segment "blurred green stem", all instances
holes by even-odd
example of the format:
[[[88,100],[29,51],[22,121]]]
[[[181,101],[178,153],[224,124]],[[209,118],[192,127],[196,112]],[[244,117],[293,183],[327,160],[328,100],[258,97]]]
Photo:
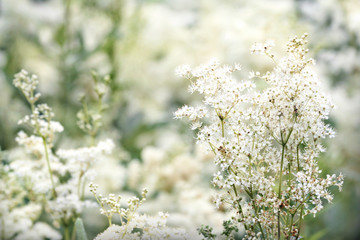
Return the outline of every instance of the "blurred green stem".
[[[1,240],[5,240],[5,221],[3,217],[1,219]]]
[[[70,235],[69,226],[64,226],[64,240],[70,240]]]
[[[71,4],[71,0],[64,0],[65,2],[64,22],[64,45],[66,48],[66,50],[68,50],[68,46],[66,46],[69,43],[69,41],[65,41],[69,38],[70,29],[69,31],[71,15],[71,7],[70,9]]]
[[[78,184],[77,188],[77,192],[80,200],[81,198],[82,200],[81,189],[81,184],[82,186],[81,181],[84,173],[82,170],[79,175]]]
[[[50,178],[52,186],[52,193],[54,198],[58,197],[57,196],[57,194],[55,188],[55,184],[53,178],[53,173],[51,168],[50,163],[49,157],[47,144],[46,140],[44,136],[42,136],[43,142],[45,153],[46,163],[47,161],[47,166],[50,176]]]

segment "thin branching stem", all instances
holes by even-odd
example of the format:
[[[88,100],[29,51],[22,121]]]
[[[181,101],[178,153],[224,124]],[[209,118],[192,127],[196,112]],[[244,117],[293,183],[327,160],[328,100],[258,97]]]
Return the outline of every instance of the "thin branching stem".
[[[286,143],[285,145],[283,142],[282,147],[281,159],[280,166],[280,173],[279,182],[278,195],[278,199],[281,200],[281,195],[282,179],[283,165],[284,159]],[[280,227],[281,223],[280,218],[280,212],[281,210],[279,206],[278,215],[278,239],[280,239]],[[281,135],[282,137],[282,134]]]

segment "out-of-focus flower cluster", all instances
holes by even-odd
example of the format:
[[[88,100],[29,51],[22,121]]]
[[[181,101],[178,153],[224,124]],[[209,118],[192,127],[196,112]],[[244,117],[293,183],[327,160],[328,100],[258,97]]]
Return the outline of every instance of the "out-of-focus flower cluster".
[[[6,227],[2,226],[1,231],[5,236],[17,234],[16,237],[23,237],[30,238],[35,236],[26,231],[39,231],[37,238],[60,238],[58,233],[50,227],[41,223],[35,223],[43,209],[51,215],[53,226],[57,228],[61,227],[66,229],[64,235],[67,240],[69,236],[68,229],[85,208],[91,207],[95,204],[88,200],[84,200],[85,185],[89,179],[93,178],[94,173],[90,169],[94,163],[105,155],[110,155],[115,145],[111,140],[101,141],[95,146],[86,148],[70,149],[59,149],[56,153],[53,149],[55,133],[63,130],[61,124],[52,120],[54,114],[51,109],[45,104],[35,104],[41,94],[36,93],[36,88],[39,83],[36,76],[30,75],[24,70],[15,75],[14,84],[17,87],[23,92],[31,107],[32,113],[19,122],[19,124],[27,123],[33,129],[33,135],[28,136],[25,132],[20,131],[16,139],[18,143],[24,147],[26,154],[16,154],[12,158],[8,166],[11,171],[4,174],[6,179],[14,184],[14,175],[23,187],[22,192],[17,193],[19,196],[18,203],[14,202],[9,198],[9,203],[16,204],[7,211],[11,210],[19,204],[25,208],[34,209],[33,219],[27,220],[26,211],[23,219],[18,220],[21,221],[28,221],[19,228],[16,223]],[[2,216],[2,221],[12,221],[7,215],[12,215],[3,213]],[[9,185],[10,192],[5,191],[1,196],[7,199],[7,195],[11,194],[11,185]],[[29,205],[24,204],[25,198],[35,203]],[[30,194],[25,194],[25,189]],[[18,212],[23,212],[19,208]]]
[[[0,216],[1,220],[0,229],[2,239],[58,239],[62,238],[60,234],[48,224],[39,220],[42,210],[41,201],[27,184],[29,183],[22,180],[18,172],[14,171],[10,167],[1,165],[0,172]],[[24,198],[28,198],[29,203],[25,204],[24,202]]]
[[[140,215],[136,212],[146,199],[147,191],[145,188],[142,192],[142,198],[132,197],[127,200],[127,208],[123,208],[121,205],[121,196],[116,196],[110,193],[108,197],[104,197],[100,194],[97,194],[98,186],[92,183],[90,185],[90,190],[97,200],[101,207],[100,212],[108,218],[109,226],[104,232],[98,235],[95,239],[99,240],[124,239],[188,239],[188,238],[183,229],[179,229],[171,228],[166,226],[166,220],[169,215],[162,212],[159,212],[157,217],[152,217],[145,215]],[[112,219],[114,214],[119,214],[121,225],[112,224]]]
[[[213,226],[216,232],[220,232],[222,228],[222,222],[230,215],[223,209],[216,209],[213,205],[213,199],[216,192],[210,188],[209,183],[213,169],[210,164],[212,154],[206,153],[204,147],[198,146],[192,154],[185,148],[178,145],[180,140],[168,133],[158,137],[159,142],[162,139],[168,143],[163,147],[156,146],[146,148],[142,151],[141,158],[142,162],[133,160],[128,167],[128,174],[127,183],[132,189],[136,189],[141,186],[149,186],[149,196],[143,207],[144,211],[151,213],[155,213],[158,211],[166,211],[171,212],[169,219],[169,224],[186,228],[192,239],[198,238],[196,229],[202,224],[208,224]],[[172,144],[169,142],[176,140]]]

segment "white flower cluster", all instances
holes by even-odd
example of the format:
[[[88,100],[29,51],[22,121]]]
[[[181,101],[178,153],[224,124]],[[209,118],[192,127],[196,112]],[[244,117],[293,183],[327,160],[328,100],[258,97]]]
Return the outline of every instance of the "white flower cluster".
[[[104,141],[100,141],[97,146],[87,148],[71,149],[67,150],[63,149],[59,149],[56,156],[50,152],[49,156],[51,163],[52,172],[59,177],[54,178],[56,198],[48,200],[48,208],[54,220],[65,219],[69,219],[80,214],[85,208],[94,206],[91,202],[83,200],[84,194],[84,189],[87,181],[91,180],[95,174],[91,169],[94,163],[105,155],[109,155],[114,147],[114,143],[109,139]],[[27,152],[36,153],[38,158],[32,159],[18,159],[11,163],[11,168],[15,170],[17,175],[26,180],[35,194],[46,194],[51,191],[52,186],[46,166],[43,143],[38,137],[34,136],[28,137],[24,132],[20,132],[17,139],[20,145],[24,145]],[[70,178],[66,182],[62,182],[58,179],[66,177]]]
[[[17,136],[15,140],[19,145],[23,145],[27,153],[32,154],[33,154],[36,156],[40,156],[44,154],[43,139],[42,141],[41,137],[35,136],[34,135],[28,136],[24,131],[20,131]]]
[[[109,155],[114,147],[114,143],[109,139],[104,141],[100,141],[97,146],[87,148],[71,149],[67,150],[63,149],[58,149],[57,154],[49,153],[49,157],[51,164],[52,173],[57,176],[54,180],[56,194],[56,198],[49,197],[47,204],[50,212],[54,220],[66,219],[68,220],[82,213],[85,208],[95,206],[89,201],[84,201],[84,189],[87,182],[92,179],[95,173],[90,169],[96,161],[106,155]],[[40,137],[33,136],[27,136],[24,132],[20,132],[18,136],[17,140],[20,145],[24,145],[26,152],[34,154],[35,158],[31,159],[17,159],[11,163],[11,167],[16,173],[20,177],[30,186],[34,194],[46,194],[51,192],[52,188],[52,184],[46,164],[43,142]],[[61,182],[60,179],[66,177],[68,178],[66,182]]]
[[[152,186],[151,192],[155,191],[164,192],[170,192],[182,187],[193,179],[199,174],[201,169],[195,158],[186,153],[176,155],[172,153],[167,152],[163,149],[151,146],[144,148],[141,154],[142,162],[134,160],[129,164],[129,168],[128,170],[129,174],[128,178],[129,186],[135,189],[140,185],[147,185]]]
[[[77,149],[59,149],[57,152],[57,156],[62,159],[66,160],[68,169],[72,174],[78,174],[82,172],[83,174],[88,171],[91,166],[102,156],[111,154],[115,146],[113,141],[111,139],[107,139],[99,142],[96,146],[79,148]]]
[[[39,83],[37,75],[30,75],[27,71],[23,70],[15,75],[13,82],[14,86],[21,90],[24,95],[31,106],[32,113],[30,115],[26,115],[22,120],[18,121],[18,124],[29,124],[33,129],[35,134],[39,136],[49,143],[51,144],[55,133],[63,131],[63,126],[58,122],[52,120],[54,114],[51,108],[46,104],[41,104],[35,105],[36,101],[38,100],[41,95],[39,93],[35,93],[36,88]]]
[[[81,99],[83,105],[83,109],[78,112],[77,115],[78,120],[77,123],[80,129],[87,133],[91,136],[93,141],[103,123],[102,122],[102,112],[107,106],[103,104],[103,98],[105,94],[109,89],[110,79],[109,74],[102,78],[100,78],[96,72],[92,72],[94,83],[94,92],[96,93],[97,99],[96,108],[89,108],[84,95]]]
[[[252,45],[251,49],[251,53],[254,54],[267,55],[271,57],[272,58],[275,56],[269,52],[275,45],[274,41],[270,40],[269,40],[264,43],[256,43]]]
[[[127,172],[127,183],[130,189],[135,190],[141,187],[150,186],[149,191],[150,198],[142,205],[142,210],[148,214],[153,215],[160,211],[171,212],[167,222],[174,226],[180,226],[185,229],[191,239],[201,239],[196,229],[202,224],[211,225],[215,233],[221,233],[223,220],[228,219],[232,215],[222,209],[215,209],[212,203],[215,191],[208,182],[202,180],[211,178],[213,172],[214,166],[204,167],[204,164],[212,162],[213,153],[206,153],[205,147],[200,145],[195,146],[194,152],[190,152],[187,146],[180,144],[182,141],[174,130],[166,134],[163,133],[157,136],[158,145],[145,147],[142,151],[141,156],[142,161],[134,160],[130,162]]]
[[[97,236],[94,240],[118,240],[122,239],[127,240],[161,240],[165,239],[172,240],[180,240],[189,239],[186,234],[184,230],[170,227],[166,226],[166,220],[169,215],[159,212],[157,216],[140,215],[136,213],[132,216],[132,220],[129,224],[122,226],[116,225],[114,224],[110,226],[102,233]]]
[[[159,216],[153,217],[136,213],[138,209],[146,199],[147,189],[143,190],[141,199],[134,197],[129,198],[127,202],[127,208],[122,207],[120,202],[122,198],[120,195],[111,194],[107,197],[103,197],[101,194],[97,194],[98,186],[92,183],[90,185],[90,190],[93,194],[101,207],[100,213],[108,217],[109,223],[109,227],[95,238],[96,240],[139,239],[188,239],[188,238],[184,230],[166,226],[166,220],[168,215],[161,212],[158,213]],[[112,224],[112,218],[114,214],[118,214],[120,217],[121,226]]]
[[[16,173],[7,166],[1,165],[0,168],[0,232],[1,239],[14,239],[18,240],[27,239],[61,239],[61,235],[47,224],[43,222],[34,222],[40,218],[41,212],[41,204],[35,201],[35,200],[28,191],[18,180],[19,179]],[[24,199],[27,195],[29,198],[29,203],[24,205]]]
[[[142,204],[146,199],[146,195],[148,191],[147,189],[144,189],[142,193],[142,199],[140,200],[139,198],[135,197],[129,198],[127,202],[128,204],[128,208],[126,209],[121,207],[120,200],[121,202],[121,197],[120,195],[116,197],[114,194],[109,194],[109,196],[107,197],[103,197],[102,194],[97,194],[98,185],[91,183],[90,183],[89,187],[90,191],[95,197],[99,204],[100,204],[101,208],[100,212],[108,218],[110,226],[111,224],[113,215],[115,214],[119,214],[122,223],[123,219],[127,220],[125,221],[130,221],[132,214],[136,212],[136,211]]]
[[[36,88],[39,83],[38,77],[35,74],[31,75],[25,70],[21,70],[20,72],[15,75],[15,78],[13,82],[14,86],[21,90],[24,95],[29,102],[29,103],[33,104],[38,100],[41,95],[40,93],[35,93]]]
[[[94,174],[90,169],[96,161],[107,155],[111,154],[115,144],[110,140],[101,141],[95,146],[68,150],[60,149],[56,152],[52,149],[53,145],[54,136],[56,132],[61,132],[63,128],[60,123],[50,120],[55,116],[51,109],[45,104],[35,105],[37,98],[33,98],[38,81],[36,76],[30,76],[25,70],[15,76],[14,84],[22,91],[29,102],[31,106],[32,113],[18,123],[28,123],[33,129],[34,135],[29,136],[21,130],[16,139],[19,144],[24,146],[27,153],[31,153],[24,159],[22,155],[17,157],[10,163],[10,167],[26,186],[32,200],[41,206],[45,202],[45,210],[51,215],[55,227],[70,228],[76,218],[82,213],[85,208],[94,206],[94,202],[84,200],[85,190],[88,181],[91,180]],[[67,229],[65,233],[65,238],[69,238],[69,232]]]
[[[198,142],[208,144],[209,148],[215,155],[215,162],[220,168],[213,178],[214,185],[225,191],[216,201],[218,207],[223,203],[229,203],[237,212],[236,220],[244,224],[248,239],[299,236],[302,218],[309,213],[315,214],[322,209],[322,199],[332,200],[332,196],[327,189],[334,184],[341,187],[344,177],[329,176],[325,179],[320,177],[321,170],[317,166],[317,157],[324,149],[320,142],[321,139],[335,136],[331,126],[323,122],[328,118],[330,110],[333,106],[330,100],[322,90],[312,67],[315,61],[306,58],[307,49],[305,49],[307,33],[302,36],[290,39],[287,45],[287,56],[280,59],[276,67],[262,76],[258,75],[268,86],[263,90],[256,90],[254,81],[237,81],[232,77],[233,67],[223,66],[213,61],[195,70],[178,71],[191,81],[190,92],[198,91],[203,97],[203,105],[196,108],[186,106],[175,113],[175,118],[189,117],[198,127]],[[274,56],[267,51],[274,45],[270,42],[263,45],[257,45],[251,49],[255,53],[262,52],[274,60]]]

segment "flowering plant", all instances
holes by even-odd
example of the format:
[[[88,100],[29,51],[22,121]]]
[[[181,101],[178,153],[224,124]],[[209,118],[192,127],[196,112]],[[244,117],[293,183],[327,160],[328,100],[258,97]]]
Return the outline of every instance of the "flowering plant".
[[[31,107],[31,114],[24,117],[18,124],[26,124],[33,130],[33,134],[29,136],[24,132],[20,131],[16,140],[19,144],[23,146],[29,155],[24,159],[13,159],[9,166],[0,169],[0,174],[5,177],[0,180],[0,186],[10,185],[7,191],[0,191],[0,203],[5,206],[0,209],[0,224],[1,239],[62,239],[68,240],[76,234],[78,239],[86,239],[86,233],[80,217],[85,208],[95,206],[95,202],[85,199],[85,187],[88,180],[92,179],[94,174],[91,168],[97,160],[111,153],[115,144],[109,139],[96,143],[96,137],[102,124],[102,114],[106,106],[103,99],[110,81],[109,77],[100,78],[96,73],[93,74],[97,103],[95,107],[88,105],[84,97],[82,98],[83,108],[78,114],[78,126],[87,133],[91,139],[91,146],[74,149],[62,149],[54,150],[55,133],[62,132],[63,128],[59,122],[53,121],[54,114],[51,108],[46,104],[36,104],[40,96],[36,89],[39,82],[37,77],[23,70],[15,75],[14,84],[23,94]],[[155,217],[137,214],[137,210],[145,200],[147,190],[142,191],[142,198],[133,197],[129,199],[127,208],[121,207],[121,197],[110,194],[107,198],[97,193],[97,185],[90,183],[90,190],[94,195],[101,208],[101,213],[108,217],[109,227],[105,232],[98,235],[96,239],[188,239],[183,229],[171,228],[166,225],[167,214],[161,212]],[[62,235],[46,223],[38,221],[42,210],[46,211],[51,216],[53,227],[62,229]],[[112,224],[113,214],[119,214],[121,226]]]
[[[103,195],[97,193],[98,186],[90,182],[90,190],[101,207],[100,213],[104,215],[108,218],[109,226],[104,232],[98,235],[95,239],[96,240],[137,239],[188,239],[188,237],[183,229],[171,228],[166,225],[167,214],[160,212],[154,217],[143,214],[142,215],[137,213],[138,208],[142,205],[146,198],[148,190],[144,189],[141,195],[141,199],[134,197],[129,198],[127,202],[127,208],[122,207],[121,201],[122,197],[119,195],[111,194],[107,197],[103,197]],[[112,222],[113,214],[118,214],[120,219],[120,225],[114,224]]]
[[[87,130],[92,138],[92,146],[75,149],[62,149],[54,150],[54,141],[56,133],[62,132],[64,127],[58,122],[53,120],[54,114],[51,108],[46,104],[36,104],[40,97],[40,93],[36,93],[36,89],[39,82],[37,77],[24,70],[15,75],[14,84],[23,94],[30,105],[31,113],[20,120],[18,124],[25,124],[34,132],[30,136],[23,131],[19,131],[16,141],[23,146],[28,154],[24,159],[13,159],[5,173],[10,181],[15,175],[23,185],[28,194],[18,194],[20,206],[29,200],[38,214],[33,213],[34,217],[20,230],[14,230],[15,226],[8,227],[2,226],[3,236],[11,238],[15,236],[20,239],[29,236],[29,238],[42,239],[50,236],[51,239],[60,239],[61,235],[47,225],[34,224],[42,211],[42,207],[51,216],[54,227],[62,229],[64,239],[70,239],[71,231],[75,234],[75,221],[80,215],[84,209],[96,205],[91,201],[85,199],[85,186],[87,181],[95,175],[91,169],[96,160],[111,153],[114,145],[110,139],[100,141],[95,146],[95,136],[100,125],[101,113],[103,108],[102,99],[106,91],[105,84],[101,91],[97,86],[95,90],[98,95],[98,112],[88,112],[81,111],[79,115],[79,126]],[[15,211],[1,213],[1,218],[4,222],[9,220]],[[12,191],[0,193],[1,199]],[[28,230],[33,230],[35,235],[30,235]],[[103,81],[108,82],[107,77]],[[83,104],[86,110],[87,105]]]
[[[323,208],[323,198],[330,202],[333,198],[328,188],[336,184],[340,190],[343,182],[343,176],[329,175],[322,179],[317,159],[320,153],[326,151],[320,140],[328,137],[332,138],[335,134],[330,125],[325,122],[333,105],[330,99],[322,90],[313,68],[314,60],[306,57],[307,33],[300,37],[291,38],[287,44],[287,55],[277,61],[271,51],[274,44],[271,40],[263,44],[257,44],[252,47],[252,53],[266,55],[272,59],[276,65],[273,71],[263,74],[250,72],[250,80],[238,81],[232,76],[234,72],[240,70],[240,66],[221,66],[218,61],[214,60],[195,69],[183,65],[177,69],[177,74],[186,78],[191,82],[189,90],[192,93],[198,92],[204,99],[197,107],[184,106],[175,113],[175,118],[187,117],[192,121],[192,130],[197,130],[197,143],[205,143],[215,156],[214,160],[219,169],[213,178],[213,184],[221,190],[215,201],[217,207],[228,203],[236,213],[231,220],[224,222],[225,229],[223,235],[230,236],[239,229],[239,222],[245,229],[244,239],[299,239],[303,218],[310,213],[314,215]],[[199,230],[206,238],[211,239],[215,237],[207,226]],[[267,86],[262,90],[258,90],[256,85],[262,82]]]

